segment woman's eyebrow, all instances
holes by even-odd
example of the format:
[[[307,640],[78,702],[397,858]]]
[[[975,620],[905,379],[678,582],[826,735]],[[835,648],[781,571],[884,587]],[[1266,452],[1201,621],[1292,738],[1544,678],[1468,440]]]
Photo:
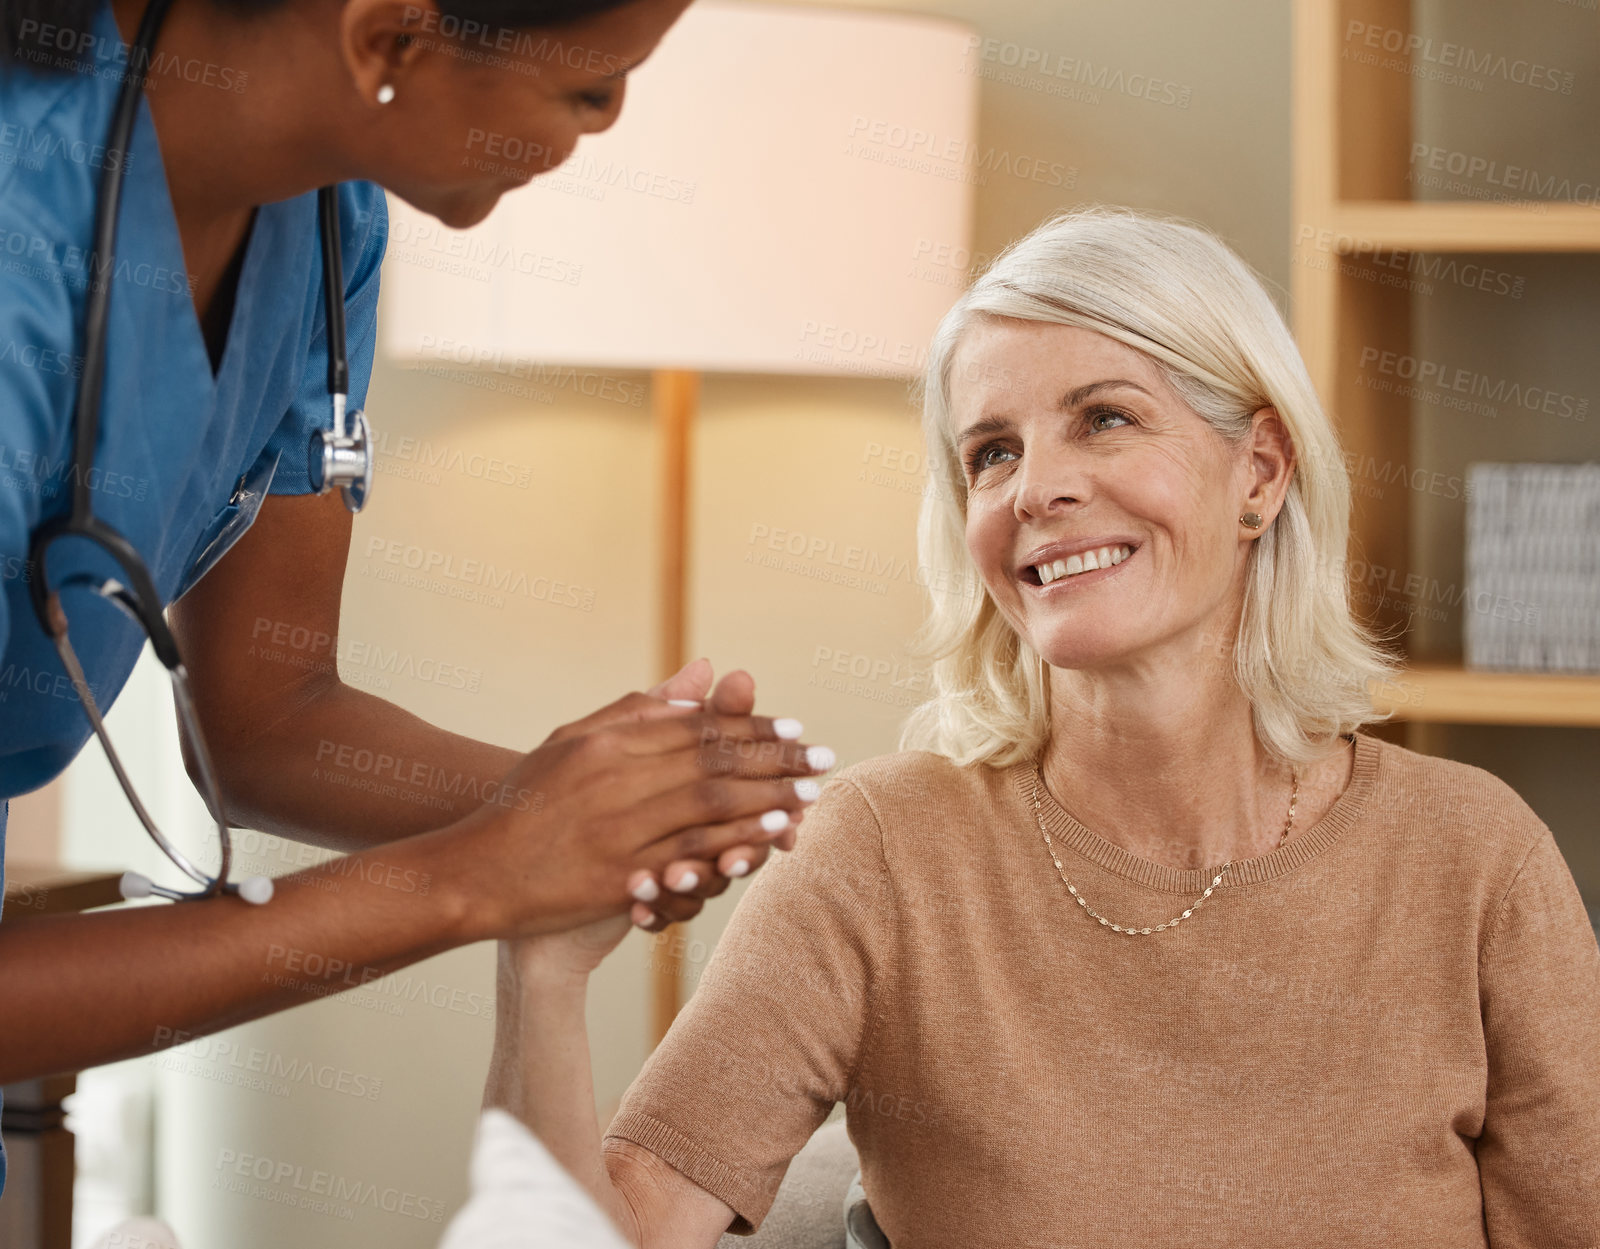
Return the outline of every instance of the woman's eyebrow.
[[[1060,406],[1063,410],[1075,408],[1100,391],[1118,388],[1128,388],[1136,390],[1150,398],[1155,398],[1146,388],[1128,379],[1102,379],[1068,391],[1063,397]],[[956,442],[957,447],[974,438],[1001,431],[1010,427],[1010,419],[1002,415],[990,415],[980,419],[959,433]]]
[[[1010,428],[1010,419],[1000,415],[991,415],[980,419],[959,433],[957,440],[957,446],[963,445],[971,439]]]
[[[1137,383],[1127,379],[1106,379],[1087,384],[1066,393],[1062,401],[1062,408],[1075,408],[1100,390],[1115,388],[1131,388],[1153,398],[1149,391]]]

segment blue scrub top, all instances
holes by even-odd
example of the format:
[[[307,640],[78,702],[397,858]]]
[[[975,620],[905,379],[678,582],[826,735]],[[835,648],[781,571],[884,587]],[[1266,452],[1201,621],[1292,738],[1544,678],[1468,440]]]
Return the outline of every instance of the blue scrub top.
[[[193,300],[156,134],[143,101],[127,156],[111,297],[99,441],[91,483],[95,515],[128,538],[149,567],[158,591],[169,603],[191,586],[251,524],[262,494],[308,494],[308,444],[312,429],[331,425],[316,194],[312,192],[258,208],[247,244],[223,359],[214,378]],[[99,177],[110,155],[103,146],[127,54],[107,3],[96,14],[90,57],[79,73],[48,73],[0,58],[0,584],[0,800],[36,789],[63,771],[91,735],[90,726],[49,640],[36,623],[27,588],[29,535],[42,521],[69,510],[73,483],[72,422]],[[387,220],[383,191],[368,182],[340,186],[351,404],[363,405],[373,358],[377,299]],[[102,709],[118,696],[144,644],[143,632],[116,607],[80,590],[65,598],[73,644]],[[116,574],[111,560],[64,542],[52,548],[52,582],[81,566]],[[3,864],[5,806],[0,803],[0,860]],[[234,78],[217,90],[246,86]]]

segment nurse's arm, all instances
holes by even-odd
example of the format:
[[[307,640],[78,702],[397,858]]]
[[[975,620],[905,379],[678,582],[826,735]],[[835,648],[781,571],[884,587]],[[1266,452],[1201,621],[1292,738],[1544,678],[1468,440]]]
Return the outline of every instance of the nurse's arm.
[[[335,492],[322,496],[268,496],[251,528],[170,611],[171,621],[190,672],[201,725],[220,774],[224,803],[236,824],[348,852],[446,825],[486,802],[515,807],[520,795],[500,783],[522,758],[520,753],[440,729],[393,704],[341,681],[337,669],[340,608],[353,519]],[[702,882],[739,862],[754,871],[772,848],[792,849],[795,835],[791,828],[768,843],[731,849],[714,862],[686,859],[668,866],[669,882],[692,870]],[[724,679],[714,694],[719,710],[745,714],[753,710],[753,689],[744,705],[733,705]],[[470,667],[471,654],[450,655],[449,639],[441,639],[440,661]],[[184,756],[195,774],[187,742]]]
[[[0,1083],[71,1071],[156,1051],[317,997],[365,986],[374,993],[386,972],[486,935],[462,857],[476,849],[454,831],[424,835],[371,852],[278,879],[273,899],[259,907],[228,896],[202,901],[13,920],[0,924],[0,1001],[4,1001],[6,1025],[0,1029]],[[392,880],[431,882],[427,892],[391,887]]]
[[[349,852],[449,824],[500,792],[499,782],[521,759],[521,753],[443,730],[374,695],[347,685],[339,678],[337,655],[341,599],[353,518],[335,492],[320,496],[267,496],[254,523],[218,563],[169,610],[170,620],[189,671],[200,723],[218,772],[225,804],[235,824]],[[185,760],[194,776],[193,757],[185,740]],[[441,645],[441,663],[456,662]]]
[[[563,726],[519,763],[511,783],[558,796],[549,808],[524,814],[483,804],[448,828],[421,833],[279,878],[272,899],[259,907],[231,897],[28,919],[7,916],[0,929],[0,1084],[78,1069],[151,1052],[329,993],[365,988],[377,994],[385,973],[441,951],[484,939],[537,936],[583,928],[612,915],[625,931],[631,891],[639,879],[677,860],[720,856],[757,838],[762,811],[800,801],[783,775],[805,770],[798,745],[778,739],[768,718],[662,711],[620,720],[617,708],[652,711],[643,695],[628,695],[592,718],[602,727]],[[713,777],[695,744],[710,727],[744,747],[776,749],[778,777]],[[664,894],[655,901],[675,921],[690,919],[703,905],[693,894]],[[630,760],[619,777],[617,759]]]

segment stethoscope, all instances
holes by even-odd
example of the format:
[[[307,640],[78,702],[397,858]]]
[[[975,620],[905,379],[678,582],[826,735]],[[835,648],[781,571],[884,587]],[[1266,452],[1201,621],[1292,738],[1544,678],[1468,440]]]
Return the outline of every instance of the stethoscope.
[[[125,536],[93,515],[90,482],[97,440],[104,375],[109,299],[125,161],[107,161],[102,172],[94,231],[94,264],[85,317],[85,348],[74,408],[74,480],[71,512],[40,525],[30,539],[29,592],[39,625],[50,636],[118,780],[145,829],[170,860],[200,887],[186,891],[159,886],[138,872],[124,872],[120,888],[125,899],[152,895],[183,901],[233,893],[252,903],[265,903],[273,893],[272,879],[258,875],[230,882],[231,838],[212,762],[195,714],[186,672],[148,567]],[[90,589],[124,609],[147,633],[156,655],[172,679],[177,708],[195,759],[200,791],[215,822],[222,851],[217,875],[208,875],[163,835],[138,797],[113,748],[88,682],[67,636],[68,620],[56,590],[50,588],[46,563],[51,544],[66,538],[86,540],[110,555],[127,582],[85,574],[70,575],[62,584]],[[348,386],[341,249],[336,187],[323,187],[318,194],[329,359],[328,386],[334,415],[330,429],[313,432],[307,454],[310,482],[316,493],[339,488],[350,511],[359,512],[370,492],[374,464],[365,413],[347,410]],[[127,152],[155,39],[173,0],[150,0],[123,73],[106,145],[108,151]]]

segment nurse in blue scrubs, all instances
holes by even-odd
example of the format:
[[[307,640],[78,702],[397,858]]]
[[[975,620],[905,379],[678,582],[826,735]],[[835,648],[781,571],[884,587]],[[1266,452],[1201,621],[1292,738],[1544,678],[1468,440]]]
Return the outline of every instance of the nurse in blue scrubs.
[[[680,0],[177,0],[161,29],[128,151],[105,150],[108,121],[146,0],[0,0],[0,799],[41,787],[72,761],[91,733],[85,710],[30,605],[29,535],[71,502],[74,392],[80,372],[97,187],[106,162],[125,162],[99,434],[90,483],[95,514],[127,536],[150,569],[183,656],[229,821],[352,853],[340,863],[282,878],[264,906],[233,896],[0,924],[0,1083],[83,1068],[285,1008],[469,941],[566,930],[628,912],[646,928],[685,918],[791,836],[811,790],[797,725],[755,716],[749,674],[732,672],[715,685],[704,661],[558,730],[528,755],[446,732],[341,681],[331,672],[352,517],[337,493],[316,493],[308,476],[308,439],[331,422],[316,188],[338,183],[352,406],[361,406],[369,375],[386,219],[383,187],[456,228],[481,221],[503,193],[563,162],[582,134],[606,130],[620,110],[626,79],[687,5]],[[144,644],[144,632],[109,601],[80,593],[71,603],[70,639],[98,705],[113,703]],[[516,134],[530,164],[484,172],[464,157],[477,132]],[[262,641],[326,638],[303,669],[261,659]],[[385,785],[328,784],[320,771],[359,772],[356,752],[391,760]],[[762,743],[759,752],[702,749],[708,734]],[[50,555],[50,583],[71,572],[71,556]]]

